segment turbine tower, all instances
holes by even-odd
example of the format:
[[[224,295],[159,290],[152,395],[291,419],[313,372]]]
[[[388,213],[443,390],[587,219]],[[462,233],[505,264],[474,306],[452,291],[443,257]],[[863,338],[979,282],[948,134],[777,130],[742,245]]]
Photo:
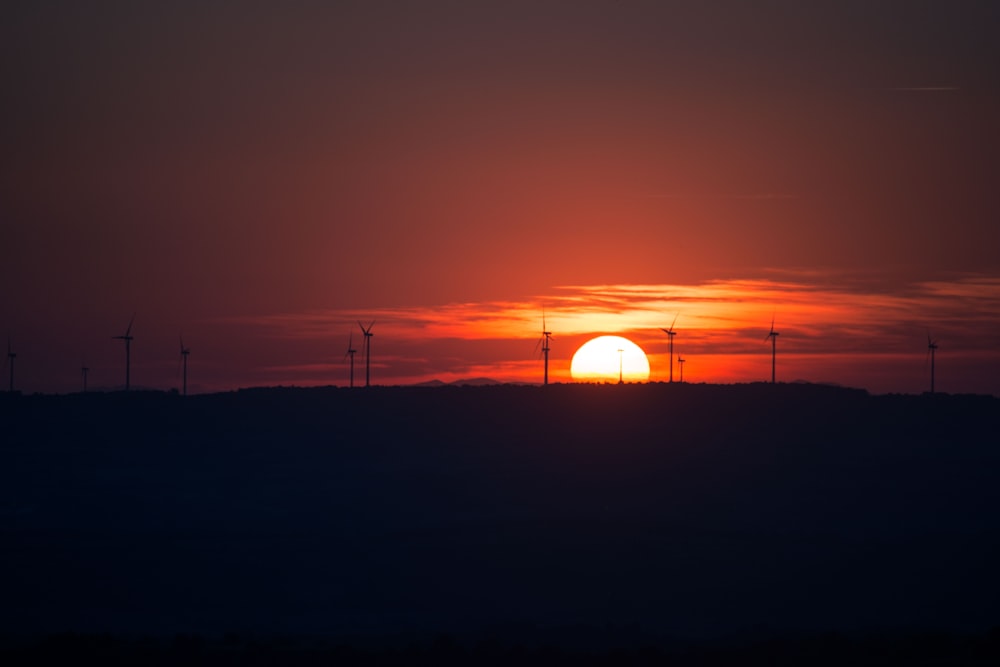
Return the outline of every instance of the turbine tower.
[[[9,392],[14,393],[14,364],[17,354],[12,351],[10,339],[8,336],[7,355],[7,361],[9,368]]]
[[[81,367],[82,383],[82,390],[85,394],[87,391],[87,381],[88,373],[90,369],[84,365]]]
[[[770,338],[772,342],[772,385],[776,382],[775,368],[776,348],[776,340],[779,333],[774,330],[774,316],[772,316],[772,321],[770,331],[763,341],[766,342]]]
[[[544,368],[543,385],[548,385],[548,370],[549,362],[550,340],[552,336],[551,332],[547,330],[545,314],[543,309],[543,326],[540,339],[536,344],[536,351],[540,344],[544,357]]]
[[[179,336],[180,344],[180,360],[182,361],[183,369],[182,396],[187,396],[187,362],[190,349],[185,347],[183,342],[183,338]]]
[[[375,322],[373,320],[366,329],[359,320],[358,323],[363,333],[364,337],[364,350],[366,367],[365,372],[365,386],[370,387],[370,355],[371,337],[374,335],[370,332]]]
[[[669,381],[673,383],[673,343],[676,332],[673,328],[679,313],[677,313],[669,329],[660,328],[662,331],[668,335],[669,343],[669,350],[670,368]]]
[[[623,384],[623,354],[624,350],[620,347],[617,351],[619,355],[619,384]]]
[[[938,348],[937,342],[931,338],[929,332],[927,337],[928,347],[928,353],[930,360],[930,367],[931,371],[930,380],[930,393],[934,395],[935,389],[935,353]]]
[[[127,392],[130,388],[130,344],[134,337],[130,335],[131,328],[134,321],[135,313],[134,313],[129,323],[124,335],[114,336],[111,338],[125,341],[126,361],[125,389]]]
[[[683,374],[683,364],[687,361],[679,355],[677,359],[680,371],[680,377],[679,379],[680,383],[684,383]]]
[[[349,344],[346,352],[344,358],[350,358],[350,382],[349,387],[354,388],[354,358],[356,351],[353,347],[353,331],[351,331],[349,335]]]

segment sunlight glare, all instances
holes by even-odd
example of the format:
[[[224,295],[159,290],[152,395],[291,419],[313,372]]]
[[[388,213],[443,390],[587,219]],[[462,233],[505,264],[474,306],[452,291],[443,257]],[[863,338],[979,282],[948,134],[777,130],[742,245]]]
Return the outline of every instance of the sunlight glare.
[[[573,380],[585,382],[618,382],[620,377],[624,382],[643,382],[648,381],[650,370],[647,356],[640,347],[626,338],[618,336],[601,336],[590,340],[582,345],[573,356],[570,369]]]

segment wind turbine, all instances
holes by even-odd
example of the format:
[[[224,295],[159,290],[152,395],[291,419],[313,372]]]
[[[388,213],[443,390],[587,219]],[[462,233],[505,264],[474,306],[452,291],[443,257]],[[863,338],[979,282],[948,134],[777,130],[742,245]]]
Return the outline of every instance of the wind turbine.
[[[349,344],[346,352],[344,358],[350,357],[350,387],[354,388],[354,358],[356,351],[353,347],[353,331],[351,331],[349,335]]]
[[[669,343],[669,348],[670,370],[669,381],[673,383],[673,341],[676,334],[673,328],[679,313],[677,313],[669,329],[660,328],[662,331],[668,335]]]
[[[677,358],[680,370],[680,377],[679,381],[682,383],[684,382],[683,377],[683,365],[686,361],[687,360],[683,359],[679,354]]]
[[[7,361],[9,368],[9,392],[14,393],[14,362],[16,358],[16,353],[12,351],[10,339],[8,336],[7,355]]]
[[[536,344],[536,351],[540,344],[544,357],[544,374],[543,385],[548,385],[548,372],[550,344],[550,340],[552,336],[551,332],[547,330],[544,309],[543,312],[543,327],[539,341]]]
[[[125,340],[126,362],[126,372],[125,389],[127,392],[130,388],[130,344],[134,337],[130,335],[131,328],[134,321],[135,313],[134,313],[131,319],[124,335],[117,336],[113,336],[112,339]]]
[[[774,316],[772,316],[772,321],[770,331],[763,341],[766,342],[770,338],[772,342],[772,384],[775,384],[775,368],[776,346],[776,340],[779,333],[774,330]]]
[[[620,347],[617,351],[619,354],[619,384],[623,384],[623,354],[624,350]]]
[[[928,345],[928,354],[930,359],[931,371],[931,377],[930,392],[932,395],[935,391],[935,353],[938,348],[938,343],[934,340],[933,341],[928,331],[927,339]]]
[[[180,353],[183,366],[183,374],[182,395],[187,396],[187,362],[190,349],[185,347],[183,342],[183,338],[179,336],[180,344]]]
[[[366,367],[365,384],[366,388],[370,386],[370,355],[371,337],[374,335],[370,332],[375,322],[373,320],[366,329],[359,320],[358,323],[363,333],[364,337],[364,348]]]
[[[87,391],[87,381],[88,373],[90,369],[84,365],[81,367],[82,383],[82,389],[85,394]]]

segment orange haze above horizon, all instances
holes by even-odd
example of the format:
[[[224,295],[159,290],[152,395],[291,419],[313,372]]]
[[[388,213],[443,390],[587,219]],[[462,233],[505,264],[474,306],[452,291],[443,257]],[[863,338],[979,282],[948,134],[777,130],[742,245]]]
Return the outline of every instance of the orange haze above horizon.
[[[195,323],[184,331],[185,344],[190,348],[190,386],[197,392],[257,385],[347,385],[349,341],[356,350],[355,384],[363,377],[363,337],[356,321],[374,322],[371,371],[373,384],[408,384],[437,379],[444,381],[483,377],[505,382],[541,382],[543,367],[539,343],[544,307],[547,329],[552,332],[549,373],[551,382],[569,382],[571,356],[586,341],[598,335],[621,335],[636,343],[647,353],[650,381],[667,381],[669,373],[668,339],[662,330],[675,320],[674,372],[677,379],[676,355],[684,356],[686,382],[746,382],[770,380],[770,345],[765,339],[773,316],[781,336],[777,343],[777,380],[831,382],[878,391],[920,392],[927,389],[926,336],[930,329],[938,343],[937,389],[1000,394],[997,380],[1000,363],[992,337],[1000,324],[1000,280],[969,276],[954,281],[912,284],[904,297],[860,288],[856,276],[835,287],[833,278],[785,272],[770,279],[707,282],[689,285],[634,285],[566,286],[530,300],[447,304],[425,307],[330,310],[212,319]],[[133,331],[132,376],[141,385],[165,388],[178,386],[177,338],[158,334],[155,319],[140,312]],[[89,357],[91,387],[114,386],[125,367],[119,343],[98,336],[101,354]],[[79,363],[71,357],[63,360],[62,379],[43,391],[69,391],[77,389]],[[21,342],[18,368],[28,388],[36,350]]]
[[[686,381],[740,382],[770,379],[767,327],[776,314],[779,380],[833,381],[883,391],[921,392],[929,385],[924,361],[928,329],[938,341],[938,389],[1000,393],[997,356],[1000,207],[995,180],[1000,144],[1000,56],[995,3],[938,3],[933,12],[911,1],[775,3],[559,2],[98,3],[54,0],[9,4],[0,23],[4,100],[0,108],[0,336],[9,336],[16,358],[15,387],[26,392],[76,391],[86,365],[91,388],[116,388],[124,379],[123,331],[135,311],[131,375],[135,385],[161,389],[179,386],[179,335],[184,336],[192,392],[278,384],[346,384],[348,333],[375,318],[371,380],[390,384],[484,376],[504,381],[540,381],[542,364],[534,350],[543,308],[550,316],[552,378],[568,382],[571,353],[590,336],[622,334],[648,351],[653,382],[670,373],[664,328],[677,315],[676,354],[684,355]]]

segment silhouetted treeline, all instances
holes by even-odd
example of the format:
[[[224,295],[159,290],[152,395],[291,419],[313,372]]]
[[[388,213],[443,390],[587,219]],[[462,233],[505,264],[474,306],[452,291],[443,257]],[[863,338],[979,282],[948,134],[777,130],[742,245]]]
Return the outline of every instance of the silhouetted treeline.
[[[493,632],[503,648],[550,645],[564,651],[665,650],[680,641],[736,646],[794,645],[793,638],[840,637],[854,650],[859,637],[943,637],[960,645],[978,636],[977,652],[1000,621],[998,445],[1000,400],[987,396],[873,396],[858,390],[806,384],[701,385],[653,384],[337,389],[270,388],[188,397],[154,392],[0,397],[0,560],[3,594],[0,624],[12,637],[49,637],[66,631],[93,638],[109,632],[114,644],[134,636],[318,637],[356,647],[390,636],[453,637],[463,651],[475,650],[475,638]],[[393,664],[379,652],[371,664]]]

